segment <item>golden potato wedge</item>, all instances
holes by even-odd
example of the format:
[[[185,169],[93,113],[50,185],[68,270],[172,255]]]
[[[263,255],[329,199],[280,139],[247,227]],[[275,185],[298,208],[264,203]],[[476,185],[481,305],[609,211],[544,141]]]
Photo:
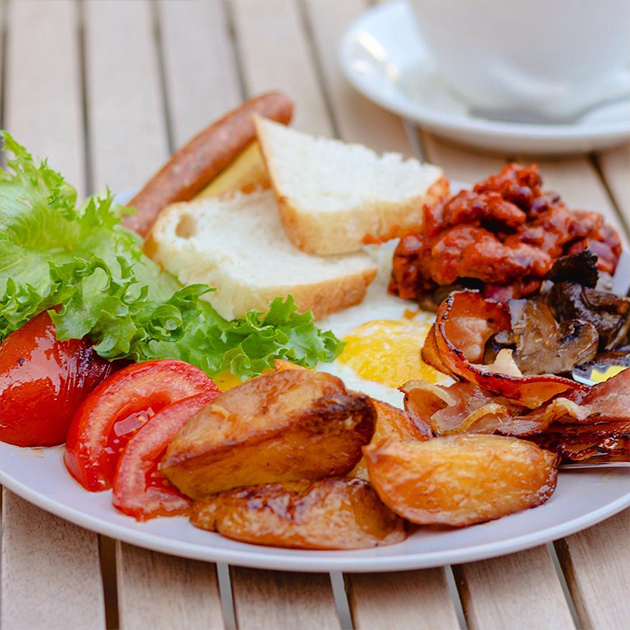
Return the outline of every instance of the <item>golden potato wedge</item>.
[[[255,544],[304,549],[354,549],[375,547],[402,542],[406,537],[404,521],[385,506],[367,482],[359,479],[337,478],[312,482],[308,481],[277,483],[225,491],[194,503],[190,521],[199,528],[218,532],[226,537]]]
[[[491,435],[469,434],[434,439],[424,442],[391,438],[379,444],[371,444],[363,449],[367,462],[370,482],[385,504],[402,517],[414,523],[424,525],[434,524],[464,526],[487,521],[542,504],[551,496],[556,488],[558,456],[531,443],[514,438]]]
[[[397,437],[403,439],[420,440],[424,441],[432,437],[431,429],[423,422],[404,410],[375,399],[371,399],[376,412],[376,420],[375,429],[371,444],[376,444],[389,437]],[[368,472],[364,456],[350,474],[350,476],[368,480]]]
[[[162,472],[183,493],[195,499],[228,489],[274,482],[304,479],[316,480],[326,477],[346,475],[361,458],[361,447],[369,442],[374,432],[375,414],[374,407],[367,396],[347,390],[341,380],[327,373],[302,370],[287,370],[260,376],[224,393],[190,419],[170,443],[161,465]]]

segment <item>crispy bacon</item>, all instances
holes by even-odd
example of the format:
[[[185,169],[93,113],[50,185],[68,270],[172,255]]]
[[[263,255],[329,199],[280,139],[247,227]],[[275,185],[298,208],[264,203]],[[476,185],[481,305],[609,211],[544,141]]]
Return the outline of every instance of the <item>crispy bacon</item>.
[[[456,378],[473,383],[484,390],[512,400],[523,406],[534,409],[555,396],[571,390],[581,390],[585,386],[568,379],[548,374],[523,376],[513,362],[504,353],[500,363],[487,366],[481,365],[486,341],[495,333],[508,329],[510,325],[510,316],[503,305],[483,298],[478,291],[458,291],[450,294],[439,307],[435,324],[430,331],[422,351],[422,358],[432,366]]]
[[[567,460],[580,461],[597,456],[597,461],[623,460],[630,461],[630,368],[606,381],[586,389],[575,390],[557,396],[534,410],[528,410],[517,401],[484,390],[471,383],[457,382],[447,387],[416,381],[407,382],[401,389],[405,394],[405,409],[430,426],[435,435],[441,436],[462,433],[493,433],[532,440],[542,447],[558,453]]]

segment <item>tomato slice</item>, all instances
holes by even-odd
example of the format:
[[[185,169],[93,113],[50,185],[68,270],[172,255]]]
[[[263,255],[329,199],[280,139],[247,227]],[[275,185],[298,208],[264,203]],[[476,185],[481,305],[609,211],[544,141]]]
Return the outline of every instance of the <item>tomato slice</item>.
[[[82,486],[91,491],[107,490],[111,487],[117,463],[121,452],[133,435],[152,417],[166,407],[180,400],[203,393],[218,391],[213,381],[199,369],[182,361],[166,359],[133,364],[119,371],[96,388],[83,402],[73,417],[67,437],[64,459],[68,471]]]
[[[57,341],[56,329],[47,312],[43,312],[9,335],[0,346],[0,441],[22,446],[52,446],[64,443],[74,413],[82,402],[95,387],[113,372],[114,365],[98,356],[88,341],[84,340]]]
[[[209,391],[202,394],[181,400],[165,408],[148,421],[127,444],[120,457],[113,482],[113,502],[115,507],[121,511],[142,521],[159,516],[169,516],[188,513],[190,506],[190,500],[172,486],[159,470],[158,466],[171,440],[190,417],[218,396],[219,391]]]

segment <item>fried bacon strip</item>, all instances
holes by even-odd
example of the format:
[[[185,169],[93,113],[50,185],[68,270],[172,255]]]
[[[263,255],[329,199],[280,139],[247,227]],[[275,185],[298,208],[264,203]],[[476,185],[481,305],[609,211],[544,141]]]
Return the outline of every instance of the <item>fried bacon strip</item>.
[[[585,389],[575,390],[557,396],[534,410],[528,410],[516,401],[483,390],[470,383],[459,382],[447,387],[411,380],[400,389],[405,393],[405,408],[419,419],[427,423],[435,434],[441,436],[463,433],[497,433],[502,435],[529,439],[546,449],[556,452],[566,459],[576,461],[606,455],[597,461],[619,460],[630,461],[630,368],[606,381]]]
[[[510,327],[510,315],[502,304],[483,298],[479,291],[454,291],[439,307],[435,323],[428,334],[422,352],[423,360],[443,372],[461,380],[475,384],[483,390],[509,399],[522,406],[534,409],[555,396],[573,390],[583,390],[584,386],[571,380],[550,374],[523,376],[511,359],[510,351],[502,351],[494,364],[485,366],[481,364],[487,340],[494,334]]]

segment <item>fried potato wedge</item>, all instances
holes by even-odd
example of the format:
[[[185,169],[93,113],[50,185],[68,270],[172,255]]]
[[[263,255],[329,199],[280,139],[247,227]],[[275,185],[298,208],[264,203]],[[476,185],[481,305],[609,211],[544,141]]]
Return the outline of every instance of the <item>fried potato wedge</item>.
[[[402,542],[406,537],[405,526],[402,519],[385,506],[367,482],[359,479],[336,478],[312,482],[305,481],[269,484],[226,491],[194,503],[190,522],[203,529],[218,532],[226,537],[255,544],[304,549],[355,549],[375,547]]]
[[[347,390],[340,379],[327,373],[302,370],[285,370],[258,377],[226,392],[191,418],[170,443],[160,469],[178,489],[193,499],[198,499],[220,491],[243,486],[304,479],[316,480],[326,477],[347,475],[361,458],[361,447],[369,443],[373,435],[376,414],[369,398],[363,394]]]
[[[376,444],[389,437],[397,437],[402,439],[419,440],[429,440],[433,435],[428,425],[410,413],[381,401],[370,399],[376,411],[376,422],[375,429],[371,444]],[[349,476],[361,478],[368,481],[368,473],[365,458],[362,458]]]
[[[542,504],[551,496],[556,487],[559,456],[520,439],[490,435],[460,435],[451,437],[437,438],[424,442],[391,438],[378,444],[363,448],[367,463],[370,482],[384,503],[403,518],[420,525],[434,524],[456,526],[465,526],[492,520]]]

